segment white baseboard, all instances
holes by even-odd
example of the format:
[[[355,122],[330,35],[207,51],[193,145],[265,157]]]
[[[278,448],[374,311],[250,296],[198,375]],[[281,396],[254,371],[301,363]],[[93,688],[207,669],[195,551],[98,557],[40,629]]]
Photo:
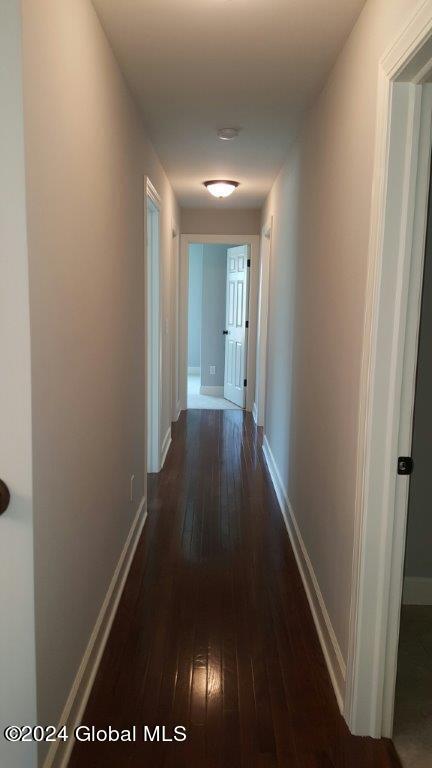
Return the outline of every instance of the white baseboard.
[[[161,457],[161,469],[163,468],[169,448],[171,444],[172,439],[171,434],[171,425],[170,425],[165,435],[162,446]]]
[[[75,728],[81,723],[103,653],[137,546],[147,515],[145,497],[140,503],[118,562],[86,649],[60,719],[58,729],[65,724],[70,738],[65,742],[61,741],[53,742],[45,760],[43,768],[66,768],[75,742],[73,735]]]
[[[200,366],[188,366],[188,375],[200,375],[201,371],[201,370]]]
[[[200,394],[203,395],[215,396],[219,397],[223,397],[224,393],[224,387],[222,386],[201,386],[200,389]]]
[[[252,408],[252,414],[255,424],[258,425],[258,415],[256,402],[254,402]]]
[[[264,455],[283,516],[308,600],[312,615],[333,686],[340,710],[343,711],[346,674],[346,665],[341,652],[315,573],[285,489],[276,463],[266,436],[264,436],[263,449]]]
[[[403,594],[402,601],[404,605],[432,605],[432,578],[422,577],[407,577],[404,579]]]

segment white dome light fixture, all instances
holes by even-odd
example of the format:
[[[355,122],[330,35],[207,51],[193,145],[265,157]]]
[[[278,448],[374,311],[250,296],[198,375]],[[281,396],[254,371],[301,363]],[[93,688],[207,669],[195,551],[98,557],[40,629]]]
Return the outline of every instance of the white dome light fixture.
[[[204,185],[210,194],[217,198],[225,198],[231,195],[239,185],[239,182],[230,180],[210,180],[204,182]]]
[[[227,141],[232,140],[237,137],[239,133],[239,129],[235,128],[220,128],[222,129],[218,129],[217,134],[219,139],[222,140]]]

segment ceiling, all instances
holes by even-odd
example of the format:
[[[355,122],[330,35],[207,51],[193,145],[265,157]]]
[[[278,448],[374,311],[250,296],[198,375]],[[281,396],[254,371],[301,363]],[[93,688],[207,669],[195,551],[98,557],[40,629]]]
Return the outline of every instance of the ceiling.
[[[146,128],[183,207],[260,207],[284,159],[298,127],[301,115],[319,89],[363,6],[365,0],[92,0],[122,69],[140,106]],[[204,179],[225,178],[241,181],[238,190],[224,202],[212,198],[202,185]],[[238,138],[230,142],[218,140],[216,132],[221,127],[241,128]]]

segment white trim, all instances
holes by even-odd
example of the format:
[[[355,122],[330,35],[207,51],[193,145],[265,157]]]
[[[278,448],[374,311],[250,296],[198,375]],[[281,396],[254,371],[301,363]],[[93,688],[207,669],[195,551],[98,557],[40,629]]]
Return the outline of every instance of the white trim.
[[[145,176],[145,188],[146,196],[150,198],[157,208],[161,209],[162,200],[155,187],[148,176]]]
[[[200,375],[201,371],[201,370],[200,366],[188,366],[188,375]]]
[[[187,410],[187,358],[188,324],[188,250],[191,243],[200,244],[249,245],[251,262],[249,286],[249,319],[247,359],[246,411],[252,411],[255,389],[256,353],[258,286],[259,240],[259,235],[218,235],[184,234],[181,237],[180,262],[180,336],[179,343],[180,347],[179,362],[180,392],[180,410]]]
[[[432,577],[405,577],[404,582],[402,603],[405,605],[432,605]]]
[[[180,283],[179,277],[180,271],[180,239],[176,222],[172,221],[172,234],[171,271],[171,330],[172,334],[171,341],[171,416],[173,421],[177,421],[179,414],[178,404],[179,400],[179,325],[180,321],[179,314],[179,305]]]
[[[162,280],[161,237],[161,199],[150,179],[145,175],[144,235],[145,257],[146,311],[146,343],[147,347],[146,364],[146,440],[147,472],[159,472],[161,465],[161,430],[162,408],[162,392],[163,388],[162,375],[163,344],[162,323],[162,311],[163,303],[161,286]],[[152,234],[152,242],[156,244],[156,252],[149,253],[149,221],[152,222],[153,217],[148,218],[149,201],[157,211],[158,228]]]
[[[342,711],[344,698],[346,671],[345,663],[310,559],[279,471],[266,436],[264,436],[263,447],[263,452],[280,507],[294,553],[324,656],[340,710]]]
[[[264,427],[265,423],[265,409],[267,366],[268,324],[269,290],[273,219],[271,216],[270,221],[262,228],[260,246],[259,284],[258,303],[257,336],[256,375],[255,398],[256,416],[255,420],[257,425]]]
[[[252,415],[255,423],[258,427],[258,421],[257,406],[255,401],[253,404],[252,411]]]
[[[166,457],[172,441],[171,428],[171,423],[165,435],[162,445],[161,458],[161,470],[165,463]]]
[[[115,616],[136,549],[147,515],[145,498],[143,496],[133,521],[101,608],[63,711],[59,721],[58,728],[66,725],[69,737],[67,742],[59,741],[53,742],[45,760],[43,768],[66,768],[75,742],[73,734],[76,727],[81,723],[97,672]]]
[[[429,169],[431,114],[430,86],[413,85],[426,71],[423,47],[430,38],[432,30],[432,0],[426,0],[415,12],[393,46],[379,64],[377,122],[362,368],[361,374],[353,574],[345,708],[344,714],[353,733],[378,737],[392,735],[392,726],[409,480],[396,475],[397,455],[409,455],[411,448],[413,402],[423,263]]]
[[[200,394],[203,395],[222,397],[224,396],[224,387],[222,386],[207,386],[203,385],[205,386],[200,386]]]

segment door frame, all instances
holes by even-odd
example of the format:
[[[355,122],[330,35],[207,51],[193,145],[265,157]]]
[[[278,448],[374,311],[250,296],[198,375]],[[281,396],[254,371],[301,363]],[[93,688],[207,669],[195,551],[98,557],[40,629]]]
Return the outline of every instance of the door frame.
[[[180,410],[187,410],[187,358],[188,336],[188,294],[189,272],[189,245],[196,244],[249,245],[250,251],[251,264],[249,279],[249,319],[247,355],[246,411],[252,411],[255,387],[257,316],[258,277],[259,251],[259,235],[222,235],[182,234],[180,240],[180,313],[179,358]]]
[[[377,737],[392,735],[409,484],[409,478],[397,476],[397,456],[411,454],[413,415],[429,186],[432,116],[431,86],[422,84],[432,65],[432,0],[426,0],[416,9],[379,65],[377,123],[363,351],[360,393],[358,457],[350,627],[344,714],[352,733]]]
[[[172,378],[171,382],[172,412],[172,421],[177,422],[181,411],[179,371],[180,327],[180,238],[177,224],[173,220],[172,225],[172,247],[171,270],[171,284],[172,288],[171,303],[171,309],[172,313],[171,322],[172,333],[171,356],[171,362]]]
[[[262,228],[260,242],[259,286],[258,291],[257,343],[256,364],[256,378],[253,409],[253,415],[256,425],[264,428],[265,420],[265,407],[267,372],[267,351],[268,329],[269,288],[270,272],[270,265],[272,241],[273,215],[270,219]]]
[[[145,316],[146,360],[146,468],[148,473],[159,472],[161,467],[161,420],[162,398],[162,305],[161,282],[161,199],[149,177],[145,176],[144,232],[145,258],[146,309]],[[157,247],[149,250],[149,228],[151,224],[148,214],[148,208],[149,204],[153,205],[158,214]],[[149,320],[151,312],[151,324]]]

